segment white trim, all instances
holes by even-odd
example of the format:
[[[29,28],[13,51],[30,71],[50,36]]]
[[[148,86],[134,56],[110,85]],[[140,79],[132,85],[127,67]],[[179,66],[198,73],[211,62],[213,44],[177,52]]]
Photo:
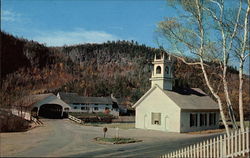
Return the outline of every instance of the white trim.
[[[133,108],[137,107],[151,92],[157,87],[155,86],[159,87],[156,85],[155,85],[150,89],[137,101],[132,107]]]

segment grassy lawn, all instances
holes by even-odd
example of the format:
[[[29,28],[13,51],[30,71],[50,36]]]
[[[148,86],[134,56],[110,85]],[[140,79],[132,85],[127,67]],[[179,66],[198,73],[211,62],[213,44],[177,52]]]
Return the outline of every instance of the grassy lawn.
[[[189,132],[186,134],[193,134],[194,135],[199,134],[203,134],[216,133],[221,133],[225,131],[225,129],[212,129],[210,130],[203,130],[199,131]]]
[[[102,142],[114,144],[124,144],[131,143],[140,142],[143,140],[139,140],[132,138],[107,138],[97,137],[93,139],[99,142]]]
[[[87,123],[83,125],[93,126],[104,127],[110,128],[114,128],[118,127],[120,129],[130,129],[135,128],[135,123],[112,123],[106,124],[102,123],[104,124],[100,123]]]
[[[103,113],[103,112],[92,113],[84,112],[69,112],[69,115],[71,115],[75,117],[84,117],[97,116],[101,117],[108,116],[112,117],[112,115]]]

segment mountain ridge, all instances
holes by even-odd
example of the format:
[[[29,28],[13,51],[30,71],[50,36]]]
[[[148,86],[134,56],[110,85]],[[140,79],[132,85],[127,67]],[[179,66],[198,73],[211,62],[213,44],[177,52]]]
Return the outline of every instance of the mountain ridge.
[[[55,47],[47,47],[42,44],[13,36],[1,31],[1,70],[2,82],[7,80],[11,75],[13,79],[25,80],[19,83],[20,88],[24,89],[28,87],[33,89],[33,93],[51,92],[55,93],[60,91],[73,92],[86,96],[107,96],[112,93],[116,96],[121,97],[125,97],[133,102],[137,101],[150,87],[150,83],[149,79],[151,75],[152,64],[151,63],[155,54],[162,52],[163,50],[140,45],[136,42],[132,41],[114,41],[101,44],[85,44],[69,46]],[[176,88],[185,87],[197,87],[210,94],[204,81],[202,73],[198,66],[192,66],[186,65],[176,58],[175,63],[174,75],[175,75]],[[228,71],[230,92],[235,109],[237,109],[237,80],[238,82],[237,70],[230,67]],[[218,71],[215,64],[210,64],[210,67],[207,71],[214,87],[218,84],[219,78],[216,74]],[[249,87],[249,78],[245,77],[244,101],[244,105],[248,106],[250,101],[247,87]],[[31,84],[27,84],[31,79],[34,84],[33,88]],[[220,95],[224,95],[221,87],[220,90]],[[9,84],[13,91],[15,88]],[[15,76],[19,73],[19,78]]]

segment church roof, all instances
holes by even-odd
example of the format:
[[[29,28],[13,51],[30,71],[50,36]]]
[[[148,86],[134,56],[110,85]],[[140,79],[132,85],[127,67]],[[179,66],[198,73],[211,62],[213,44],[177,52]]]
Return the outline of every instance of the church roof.
[[[218,104],[199,88],[188,88],[184,89],[181,89],[173,91],[163,90],[166,95],[173,101],[182,109],[194,110],[198,109],[203,110],[207,110],[211,109],[215,110],[219,109]]]
[[[174,90],[173,91],[165,90],[161,89],[158,85],[154,85],[149,91],[145,93],[143,97],[138,100],[133,106],[134,108],[140,104],[154,89],[158,88],[167,96],[174,102],[175,102],[177,106],[181,108],[183,110],[217,110],[219,109],[218,104],[199,88],[189,88]]]

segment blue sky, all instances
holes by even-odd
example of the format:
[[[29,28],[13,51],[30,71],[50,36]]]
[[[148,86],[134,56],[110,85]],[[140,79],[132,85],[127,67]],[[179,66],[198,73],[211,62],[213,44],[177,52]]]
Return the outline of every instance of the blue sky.
[[[167,2],[164,0],[2,0],[1,11],[1,29],[4,31],[19,37],[22,37],[30,40],[34,40],[47,45],[48,46],[57,46],[78,44],[87,43],[102,43],[107,41],[120,40],[133,40],[151,47],[159,48],[155,40],[155,32],[157,23],[161,21],[166,17],[178,16],[176,11],[172,8],[167,6]],[[245,72],[249,75],[249,62],[247,60]],[[232,65],[238,66],[238,63],[232,62]]]
[[[145,44],[152,47],[158,47],[155,41],[154,34],[157,23],[162,20],[166,16],[174,16],[174,11],[172,8],[168,7],[165,0],[2,0],[1,16],[2,30],[17,36],[37,41],[41,43],[46,43],[47,46],[57,46],[84,43],[101,43],[110,40],[132,40],[137,41],[141,44]]]

